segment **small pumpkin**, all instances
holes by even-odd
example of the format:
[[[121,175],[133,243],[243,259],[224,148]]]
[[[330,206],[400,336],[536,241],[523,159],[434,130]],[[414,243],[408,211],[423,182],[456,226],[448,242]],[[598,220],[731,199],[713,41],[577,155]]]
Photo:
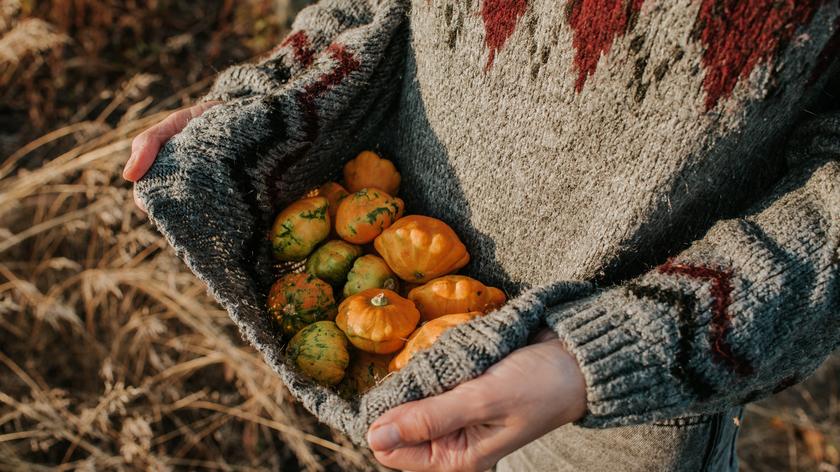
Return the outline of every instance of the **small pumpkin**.
[[[350,361],[347,338],[334,322],[325,320],[316,322],[301,329],[289,342],[286,353],[289,359],[307,376],[324,385],[336,385],[343,379]]]
[[[454,272],[467,264],[471,258],[466,248],[452,228],[442,221],[434,218],[418,215],[411,215],[398,220],[375,239],[374,246],[394,272],[403,280],[413,283],[424,283],[435,278]]]
[[[271,240],[274,257],[281,261],[300,261],[306,258],[319,243],[328,237],[331,228],[328,210],[328,200],[320,195],[299,200],[294,202],[279,213],[274,222],[271,232]]]
[[[349,194],[347,190],[337,182],[327,182],[319,187],[316,192],[317,195],[325,197],[328,201],[328,211],[332,220],[335,220],[336,213],[341,200]]]
[[[339,306],[336,324],[345,333],[352,344],[359,349],[369,353],[385,354],[397,351],[403,346],[407,337],[414,329],[419,321],[420,315],[412,302],[400,296],[394,291],[376,288],[366,290],[345,299]]]
[[[447,330],[453,327],[466,322],[483,315],[483,313],[475,311],[475,312],[452,314],[442,316],[426,323],[412,333],[402,350],[393,358],[389,364],[389,371],[393,372],[403,368],[417,352],[427,349]]]
[[[368,353],[357,349],[351,356],[351,362],[346,375],[345,381],[349,381],[352,385],[352,391],[356,394],[363,394],[378,384],[389,372],[388,366],[392,358],[392,355],[381,355]]]
[[[342,240],[332,240],[327,242],[313,252],[306,261],[306,272],[315,276],[329,283],[334,286],[340,287],[345,281],[355,259],[362,255],[362,247],[348,243]]]
[[[375,188],[366,188],[345,197],[339,205],[336,217],[336,231],[342,239],[355,244],[363,244],[373,241],[382,231],[390,226],[402,216],[404,209],[404,204],[402,200],[391,196],[382,190]]]
[[[410,291],[407,298],[413,301],[420,312],[423,321],[429,321],[444,315],[476,311],[483,313],[488,313],[503,305],[506,301],[506,297],[503,291],[494,287],[488,287],[479,281],[467,276],[459,275],[450,275],[437,278]]]
[[[293,273],[284,276],[277,280],[271,287],[268,298],[268,311],[279,324],[284,335],[291,336],[304,327],[315,322],[325,320],[333,320],[336,313],[336,307],[332,289],[329,284],[309,274]]]
[[[379,155],[371,151],[363,151],[357,157],[345,164],[343,171],[344,179],[347,188],[350,192],[354,192],[371,187],[379,188],[391,195],[396,195],[402,178],[391,161],[380,157]]]
[[[382,288],[397,291],[399,286],[398,278],[397,277],[382,258],[374,255],[365,255],[356,259],[350,271],[347,276],[347,281],[344,286],[343,291],[344,298],[368,289],[375,288]]]

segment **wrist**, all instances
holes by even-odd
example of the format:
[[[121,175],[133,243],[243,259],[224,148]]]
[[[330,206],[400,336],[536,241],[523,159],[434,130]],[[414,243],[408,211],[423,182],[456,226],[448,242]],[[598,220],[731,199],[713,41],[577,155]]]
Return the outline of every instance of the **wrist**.
[[[587,391],[585,378],[576,358],[567,349],[563,341],[555,337],[542,342],[545,347],[550,350],[549,354],[553,360],[556,383],[555,393],[563,400],[562,424],[577,421],[585,416],[587,410]]]

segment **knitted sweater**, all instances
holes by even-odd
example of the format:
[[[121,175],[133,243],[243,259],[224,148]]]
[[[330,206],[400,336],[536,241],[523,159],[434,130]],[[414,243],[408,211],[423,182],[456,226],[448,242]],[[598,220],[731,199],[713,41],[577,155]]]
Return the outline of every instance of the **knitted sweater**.
[[[798,125],[835,70],[840,36],[840,5],[837,1],[703,0],[486,0],[480,1],[326,0],[299,13],[292,34],[260,63],[236,66],[222,73],[207,98],[224,100],[170,141],[138,188],[152,219],[302,402],[320,418],[363,444],[366,427],[387,408],[443,391],[476,376],[519,346],[544,322],[555,330],[578,360],[587,383],[588,413],[579,424],[598,427],[638,423],[714,411],[753,400],[804,379],[840,343],[840,114],[829,114]],[[397,162],[408,211],[445,219],[462,237],[474,256],[464,272],[505,288],[513,298],[506,307],[446,333],[435,346],[357,401],[349,402],[297,375],[285,362],[282,343],[263,307],[268,284],[292,266],[272,266],[266,233],[274,213],[307,190],[337,176],[343,162],[365,148],[376,149]]]

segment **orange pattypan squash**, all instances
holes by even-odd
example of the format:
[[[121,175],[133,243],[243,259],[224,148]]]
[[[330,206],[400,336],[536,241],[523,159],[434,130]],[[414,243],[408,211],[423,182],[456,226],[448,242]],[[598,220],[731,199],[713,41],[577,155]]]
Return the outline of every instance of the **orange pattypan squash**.
[[[284,276],[276,281],[271,287],[268,298],[268,311],[280,325],[282,331],[286,336],[291,336],[304,327],[317,321],[334,319],[336,312],[335,302],[332,289],[329,284],[309,274],[293,273]]]
[[[347,190],[339,184],[335,182],[327,182],[317,189],[316,194],[325,198],[328,200],[328,211],[334,222],[336,213],[341,200],[349,194]]]
[[[477,312],[462,313],[445,315],[428,322],[423,325],[411,334],[403,349],[392,359],[389,365],[390,372],[396,371],[404,367],[417,352],[427,349],[447,330],[453,327],[466,322],[483,315],[482,312]]]
[[[328,208],[329,202],[325,197],[317,196],[298,200],[282,210],[275,220],[271,232],[271,240],[274,257],[281,261],[299,261],[305,259],[320,242],[327,238],[331,229]]]
[[[407,337],[414,329],[419,321],[420,315],[413,303],[390,290],[374,288],[363,291],[347,298],[340,304],[335,324],[345,333],[352,344],[363,351],[379,354],[385,354],[397,351],[403,346]]]
[[[506,299],[504,292],[497,288],[486,286],[482,283],[470,277],[458,275],[451,275],[438,278],[411,290],[407,297],[414,302],[420,312],[423,321],[428,321],[447,314],[477,311],[483,313],[487,313],[499,307],[505,303]]]
[[[411,215],[399,220],[384,231],[374,240],[374,246],[395,273],[403,280],[413,283],[424,283],[432,279],[454,272],[467,264],[470,258],[466,248],[453,230],[443,221],[429,217],[417,215]]]
[[[390,195],[396,195],[398,191],[401,179],[400,175],[391,161],[382,158],[372,151],[363,151],[355,158],[347,163],[344,167],[343,172],[345,184],[350,192],[356,192],[365,188],[373,187],[382,189]]]
[[[364,244],[374,240],[382,231],[390,226],[402,216],[404,209],[404,204],[402,200],[391,196],[387,193],[377,188],[365,188],[346,197],[340,203],[336,217],[336,231],[342,239],[355,244]]]
[[[286,353],[290,360],[307,376],[324,385],[336,385],[343,379],[350,360],[347,338],[342,331],[338,329],[335,323],[331,321],[319,321],[303,328],[290,340]]]

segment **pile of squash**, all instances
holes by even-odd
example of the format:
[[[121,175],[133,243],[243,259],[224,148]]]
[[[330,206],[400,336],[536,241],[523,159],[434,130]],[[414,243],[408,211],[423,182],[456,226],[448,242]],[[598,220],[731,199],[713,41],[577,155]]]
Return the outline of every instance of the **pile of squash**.
[[[278,324],[283,335],[291,338],[286,348],[287,356],[302,373],[321,384],[335,386],[346,396],[364,393],[391,372],[401,369],[415,353],[430,347],[441,334],[448,329],[494,310],[505,303],[506,297],[502,291],[466,276],[453,274],[469,262],[469,253],[453,229],[441,220],[421,215],[404,215],[404,202],[396,196],[401,178],[393,163],[370,151],[364,151],[343,168],[344,185],[331,181],[282,210],[276,217],[271,232],[273,255],[278,261],[305,262],[305,272],[286,274],[274,283],[268,296],[268,311]]]

